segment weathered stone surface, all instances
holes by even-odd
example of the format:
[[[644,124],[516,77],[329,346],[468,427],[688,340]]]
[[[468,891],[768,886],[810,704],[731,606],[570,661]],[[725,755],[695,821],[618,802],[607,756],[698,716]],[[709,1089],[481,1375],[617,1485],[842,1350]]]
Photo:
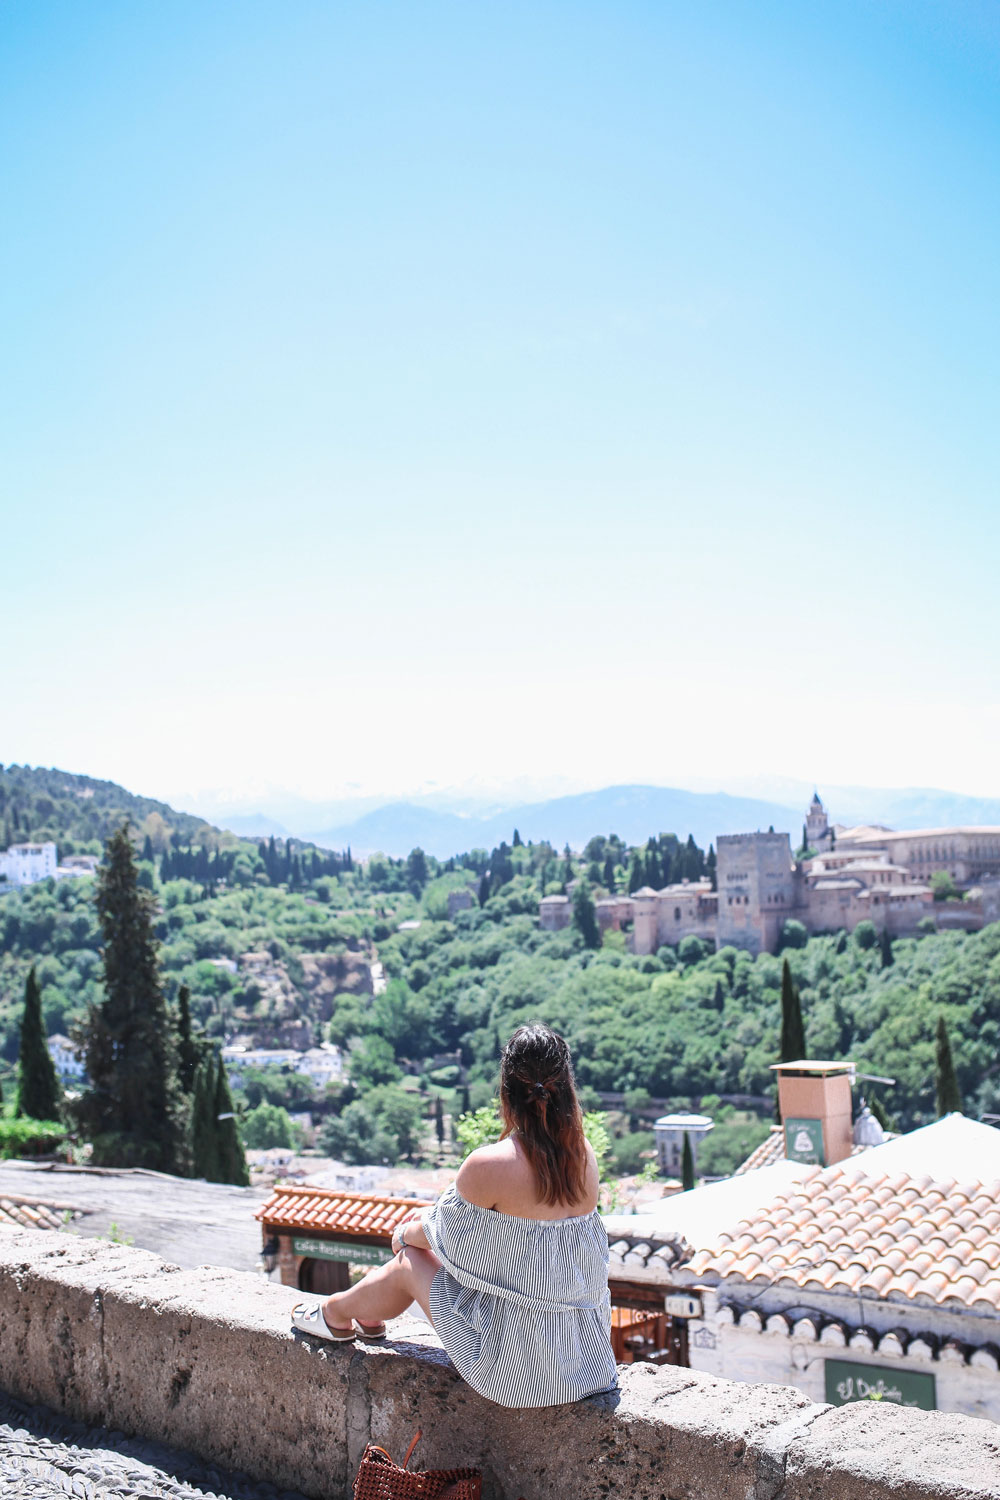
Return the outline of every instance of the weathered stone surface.
[[[859,1500],[859,1496],[892,1496],[894,1500],[959,1500],[995,1500],[1000,1494],[1000,1427],[990,1422],[951,1413],[927,1412],[886,1404],[860,1403],[838,1408],[824,1408],[806,1434],[789,1445],[786,1462],[786,1488],[780,1500]]]
[[[289,1332],[289,1312],[299,1294],[249,1275],[212,1268],[183,1272],[145,1251],[21,1230],[0,1231],[0,1386],[22,1400],[48,1404],[73,1417],[191,1450],[213,1463],[327,1500],[347,1497],[366,1441],[376,1441],[400,1459],[417,1427],[425,1434],[415,1457],[419,1467],[481,1466],[485,1500],[628,1497],[632,1500],[987,1500],[1000,1500],[1000,1428],[969,1419],[885,1407],[818,1407],[790,1387],[736,1384],[693,1370],[637,1365],[622,1369],[620,1391],[574,1405],[537,1411],[507,1411],[481,1399],[459,1379],[426,1323],[399,1319],[391,1342],[380,1346],[328,1345]]]

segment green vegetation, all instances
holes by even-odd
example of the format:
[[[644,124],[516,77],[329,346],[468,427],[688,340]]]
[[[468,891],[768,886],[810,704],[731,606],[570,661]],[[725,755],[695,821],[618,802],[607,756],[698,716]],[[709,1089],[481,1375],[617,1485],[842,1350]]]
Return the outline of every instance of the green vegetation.
[[[80,1032],[89,1083],[76,1105],[76,1115],[93,1142],[95,1164],[143,1166],[171,1172],[181,1167],[183,1152],[179,1090],[154,937],[154,898],[139,886],[133,849],[125,827],[110,837],[97,882],[97,908],[103,936],[104,999],[90,1010]]]
[[[24,1008],[20,1031],[18,1114],[39,1121],[53,1121],[61,1114],[62,1092],[47,1046],[42,1017],[40,992],[33,966],[26,980]]]
[[[26,1117],[14,1118],[0,1118],[0,1158],[20,1157],[53,1154],[66,1139],[66,1128],[57,1121],[41,1121]]]
[[[681,1181],[683,1191],[691,1191],[695,1185],[695,1177],[693,1153],[689,1134],[685,1132],[683,1140]]]
[[[936,1095],[937,1113],[940,1118],[951,1112],[962,1112],[962,1098],[955,1070],[947,1027],[944,1016],[938,1018],[936,1038]]]
[[[710,1111],[718,1123],[699,1151],[699,1170],[710,1176],[730,1168],[766,1136],[774,1083],[768,1067],[783,1054],[784,984],[798,996],[802,1055],[854,1059],[862,1071],[893,1076],[898,1084],[868,1101],[904,1130],[937,1117],[937,1018],[945,1019],[957,1086],[970,1115],[1000,1110],[1000,924],[975,934],[930,932],[885,943],[870,922],[847,934],[809,938],[799,924],[787,923],[781,955],[756,957],[689,937],[648,957],[629,954],[626,934],[592,930],[593,900],[606,892],[714,872],[714,853],[667,834],[630,849],[614,836],[594,836],[580,856],[517,840],[440,862],[416,849],[406,860],[377,855],[360,867],[347,852],[329,855],[287,839],[254,844],[182,819],[168,808],[158,812],[168,831],[134,828],[139,889],[146,893],[171,1039],[175,1038],[182,1113],[204,1120],[234,1111],[215,1105],[221,1070],[203,1062],[207,1043],[238,1035],[249,1044],[303,1046],[327,1038],[345,1049],[349,1080],[321,1091],[301,1075],[278,1069],[244,1070],[232,1079],[238,1116],[267,1103],[287,1112],[312,1111],[322,1149],[352,1160],[393,1160],[435,1149],[437,1097],[452,1119],[490,1105],[501,1046],[514,1027],[530,1018],[546,1021],[567,1035],[588,1110],[607,1092],[626,1095],[625,1108],[606,1115],[609,1158],[620,1171],[637,1171],[653,1147],[648,1107],[704,1108],[704,1096],[731,1096]],[[107,1000],[93,879],[36,885],[0,898],[0,1083],[13,1082],[28,971],[35,967],[45,1030],[65,1031]],[[11,778],[20,786],[15,837],[63,836],[59,817],[77,820],[98,797],[80,777],[57,799],[31,780],[60,774],[4,772],[9,810]],[[555,934],[539,929],[539,897],[563,891],[574,880],[573,926]],[[472,884],[483,902],[447,920],[447,893]],[[383,964],[386,990],[372,997],[369,963]],[[193,1160],[201,1176],[218,1169]]]

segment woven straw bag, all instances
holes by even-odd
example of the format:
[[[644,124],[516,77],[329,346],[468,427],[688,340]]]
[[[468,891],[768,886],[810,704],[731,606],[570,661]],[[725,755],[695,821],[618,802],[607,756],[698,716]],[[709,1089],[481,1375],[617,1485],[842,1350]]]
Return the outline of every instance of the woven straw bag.
[[[372,1444],[366,1446],[354,1487],[354,1500],[481,1500],[481,1472],[474,1469],[459,1469],[443,1471],[409,1472],[408,1464],[423,1431],[418,1429],[406,1454],[402,1467],[396,1465],[385,1450]]]

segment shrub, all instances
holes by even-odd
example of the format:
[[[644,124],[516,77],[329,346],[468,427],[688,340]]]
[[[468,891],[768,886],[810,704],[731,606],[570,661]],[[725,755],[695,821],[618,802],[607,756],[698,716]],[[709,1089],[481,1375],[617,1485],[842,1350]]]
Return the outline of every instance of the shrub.
[[[853,938],[856,945],[863,950],[868,950],[875,946],[877,939],[877,931],[873,923],[869,920],[863,920],[854,928]]]
[[[66,1129],[56,1121],[41,1121],[23,1117],[0,1120],[0,1158],[48,1155],[54,1153],[67,1136]]]
[[[785,949],[798,949],[805,948],[808,942],[808,933],[804,924],[795,919],[787,919],[783,926],[779,942],[779,952]]]

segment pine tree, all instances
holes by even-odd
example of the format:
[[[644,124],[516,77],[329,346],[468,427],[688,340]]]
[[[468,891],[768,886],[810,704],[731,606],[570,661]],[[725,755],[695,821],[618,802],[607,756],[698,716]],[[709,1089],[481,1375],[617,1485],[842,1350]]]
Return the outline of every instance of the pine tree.
[[[587,881],[581,879],[576,888],[573,900],[573,926],[580,934],[587,949],[596,949],[601,946],[601,935],[594,904]]]
[[[944,1016],[940,1014],[937,1025],[936,1056],[936,1099],[938,1119],[951,1112],[962,1112],[962,1099],[955,1070],[947,1028]]]
[[[40,1120],[59,1120],[62,1093],[51,1056],[48,1051],[41,1007],[41,998],[35,968],[32,967],[27,977],[24,1008],[20,1030],[20,1050],[18,1102],[17,1114]]]
[[[174,1172],[184,1161],[184,1137],[173,1042],[158,967],[158,948],[153,929],[155,906],[153,895],[138,885],[136,862],[126,824],[106,842],[104,861],[99,869],[96,901],[102,931],[105,1000],[91,1009],[79,1032],[89,1083],[76,1107],[82,1127],[92,1136],[95,1164],[145,1167]]]
[[[686,1192],[692,1190],[695,1185],[695,1177],[693,1153],[689,1134],[685,1132],[684,1136],[682,1156],[682,1190]]]

